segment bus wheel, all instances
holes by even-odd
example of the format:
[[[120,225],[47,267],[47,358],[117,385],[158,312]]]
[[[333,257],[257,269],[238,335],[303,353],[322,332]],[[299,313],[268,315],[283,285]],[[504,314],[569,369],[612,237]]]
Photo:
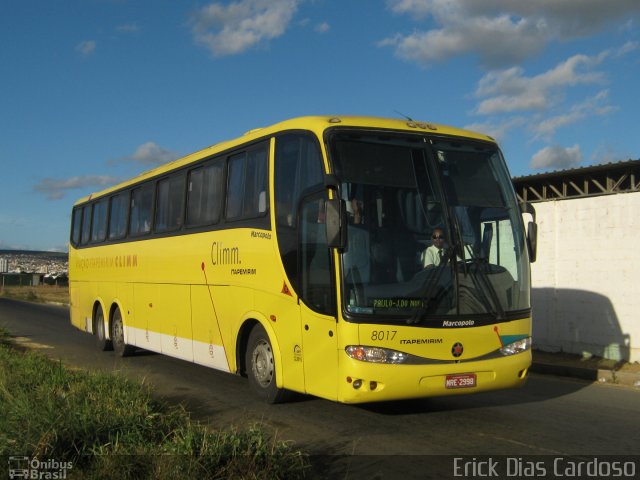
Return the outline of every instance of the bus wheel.
[[[251,331],[248,341],[246,353],[246,369],[250,384],[259,397],[268,403],[272,404],[286,401],[289,397],[290,392],[284,389],[278,388],[276,384],[276,372],[274,355],[268,335],[262,326],[258,324]]]
[[[114,350],[117,355],[123,357],[129,356],[133,354],[135,350],[135,347],[125,343],[124,336],[124,328],[122,316],[118,307],[113,314],[111,323],[112,329],[112,334],[111,336]]]
[[[104,319],[104,315],[102,307],[98,305],[95,314],[93,321],[93,332],[95,339],[95,343],[99,350],[104,351],[112,350],[113,348],[112,342],[106,338],[105,324]]]

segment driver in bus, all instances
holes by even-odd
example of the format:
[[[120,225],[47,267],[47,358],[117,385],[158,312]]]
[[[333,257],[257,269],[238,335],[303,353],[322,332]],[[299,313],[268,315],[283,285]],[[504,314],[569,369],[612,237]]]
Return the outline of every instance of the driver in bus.
[[[445,253],[444,249],[445,241],[444,231],[440,228],[434,228],[432,235],[432,245],[427,248],[423,253],[423,268],[433,268],[439,266],[443,259]]]

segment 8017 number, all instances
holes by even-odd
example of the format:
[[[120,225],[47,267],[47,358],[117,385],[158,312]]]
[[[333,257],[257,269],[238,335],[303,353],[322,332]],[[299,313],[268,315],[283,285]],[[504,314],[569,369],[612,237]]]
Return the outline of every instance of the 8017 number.
[[[371,341],[385,341],[385,340],[389,341],[394,339],[397,333],[396,329],[392,331],[387,330],[383,330],[375,331],[375,330],[371,332]]]

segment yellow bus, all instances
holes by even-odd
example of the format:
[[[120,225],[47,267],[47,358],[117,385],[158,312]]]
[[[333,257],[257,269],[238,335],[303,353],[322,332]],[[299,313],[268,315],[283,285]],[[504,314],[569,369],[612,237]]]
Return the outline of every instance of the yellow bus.
[[[531,362],[530,262],[535,254],[535,218],[525,226],[502,154],[492,138],[464,130],[408,120],[317,116],[291,119],[173,161],[113,187],[79,200],[73,207],[69,250],[70,270],[71,323],[94,336],[98,347],[125,357],[142,348],[247,377],[252,389],[268,403],[282,402],[294,391],[341,402],[353,403],[463,394],[524,385]]]

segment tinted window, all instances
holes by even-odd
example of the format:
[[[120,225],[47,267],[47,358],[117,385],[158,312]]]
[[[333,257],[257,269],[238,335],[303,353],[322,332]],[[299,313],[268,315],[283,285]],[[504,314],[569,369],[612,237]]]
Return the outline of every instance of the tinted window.
[[[189,174],[188,187],[188,198],[187,225],[192,226],[207,225],[217,223],[220,217],[222,202],[222,198],[224,171],[224,165],[223,161],[218,161],[213,164],[194,170]]]
[[[129,206],[129,192],[125,192],[111,198],[110,202],[111,204],[110,208],[109,233],[108,235],[109,239],[116,239],[123,238],[126,234],[127,222]]]
[[[295,134],[288,134],[276,138],[275,163],[275,199],[277,238],[283,265],[290,281],[294,288],[299,288],[298,281],[298,234],[297,211],[302,192],[316,185],[322,184],[323,177],[322,160],[317,141],[311,136]]]
[[[262,213],[266,212],[267,171],[267,154],[265,149],[260,149],[248,152],[247,162],[243,209],[243,217],[255,217]]]
[[[90,239],[91,225],[91,208],[92,207],[88,206],[83,207],[83,211],[82,232],[81,243],[84,244],[88,243]]]
[[[321,219],[324,213],[324,200],[326,200],[326,193],[324,193],[308,197],[303,204],[300,219],[300,227],[301,231],[300,242],[300,294],[302,299],[311,309],[323,313],[334,313],[331,283],[331,251],[328,247],[325,226]]]
[[[80,241],[81,231],[82,213],[82,209],[77,208],[73,212],[72,230],[71,237],[71,242],[76,246]]]
[[[130,226],[129,230],[131,235],[142,235],[150,232],[151,228],[153,197],[153,186],[151,183],[140,188],[133,190],[131,200],[131,209]]]
[[[103,242],[106,238],[107,215],[108,199],[101,200],[93,205],[92,227],[91,242]]]
[[[267,151],[265,145],[258,148],[233,156],[229,158],[229,167],[227,193],[226,217],[229,219],[258,217],[266,212],[268,203],[267,190]]]
[[[276,220],[278,224],[286,226],[294,226],[297,207],[301,192],[310,187],[322,183],[323,177],[321,155],[316,141],[312,137],[295,134],[291,134],[278,137],[276,143],[275,191],[276,211]]]
[[[229,163],[228,185],[227,192],[227,198],[226,217],[230,219],[239,217],[242,211],[242,204],[244,188],[244,175],[246,154],[244,153],[230,158]]]
[[[183,223],[184,205],[184,176],[175,176],[158,182],[157,204],[156,213],[155,230],[159,232],[176,230],[181,227]]]

